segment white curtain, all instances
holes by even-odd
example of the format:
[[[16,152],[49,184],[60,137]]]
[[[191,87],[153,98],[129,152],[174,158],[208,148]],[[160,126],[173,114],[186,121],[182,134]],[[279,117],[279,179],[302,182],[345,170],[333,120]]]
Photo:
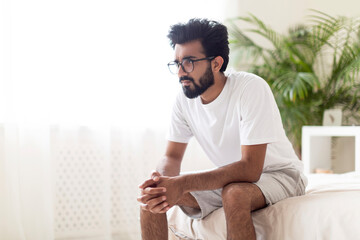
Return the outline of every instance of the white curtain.
[[[195,17],[206,17],[219,20],[224,20],[224,7],[216,0],[184,1],[161,0],[157,1],[73,0],[54,1],[42,0],[27,1],[23,0],[2,0],[0,7],[0,109],[0,239],[9,240],[94,239],[139,239],[138,207],[136,199],[138,193],[137,186],[149,173],[163,153],[166,144],[165,137],[172,103],[179,88],[177,77],[169,74],[165,64],[174,58],[166,36],[169,25]],[[190,146],[192,158],[203,158],[202,153],[197,154],[198,148]]]
[[[53,229],[53,220],[52,168],[50,158],[50,151],[49,134],[48,130],[41,127],[31,126],[19,128],[17,125],[0,125],[0,209],[1,214],[0,223],[2,228],[0,234],[0,239],[53,239],[54,234]]]

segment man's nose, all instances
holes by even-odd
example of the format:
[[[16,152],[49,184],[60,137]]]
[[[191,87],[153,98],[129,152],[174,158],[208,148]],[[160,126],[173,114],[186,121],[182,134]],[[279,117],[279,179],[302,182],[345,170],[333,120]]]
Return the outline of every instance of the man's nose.
[[[178,72],[178,76],[179,78],[186,75],[188,74],[183,70],[182,66],[179,66]]]

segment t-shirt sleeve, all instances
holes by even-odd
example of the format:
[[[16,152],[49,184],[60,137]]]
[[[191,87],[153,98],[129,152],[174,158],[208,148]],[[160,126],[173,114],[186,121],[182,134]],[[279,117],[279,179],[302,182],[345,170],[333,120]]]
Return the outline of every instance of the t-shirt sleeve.
[[[181,103],[181,98],[180,94],[179,94],[173,106],[171,117],[170,126],[168,130],[166,138],[170,141],[184,143],[188,143],[191,138],[193,134],[186,120],[184,115],[183,110]]]
[[[255,78],[247,82],[240,97],[240,110],[241,114],[240,129],[240,137],[242,145],[250,145],[270,143],[278,141],[282,128],[282,124],[280,114],[278,108],[271,90],[267,83],[262,78],[254,76]]]

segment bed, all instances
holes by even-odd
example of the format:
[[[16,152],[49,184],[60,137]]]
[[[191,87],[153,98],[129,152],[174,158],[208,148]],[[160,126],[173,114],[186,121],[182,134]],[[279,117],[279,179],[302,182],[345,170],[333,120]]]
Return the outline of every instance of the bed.
[[[360,172],[351,172],[343,174],[314,174],[308,175],[309,183],[304,196],[290,198],[286,199],[266,208],[253,212],[252,216],[257,236],[257,240],[328,240],[360,240]],[[173,207],[168,213],[169,239],[174,240],[190,239],[203,240],[226,240],[226,235],[225,216],[222,208],[218,209],[202,220],[193,220],[188,217],[177,207]]]

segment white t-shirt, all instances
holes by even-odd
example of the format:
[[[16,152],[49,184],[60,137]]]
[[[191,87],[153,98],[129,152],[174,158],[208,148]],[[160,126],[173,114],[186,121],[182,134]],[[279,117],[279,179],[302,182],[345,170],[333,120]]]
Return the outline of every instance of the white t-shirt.
[[[290,142],[285,134],[280,114],[272,92],[268,84],[261,78],[253,74],[242,72],[234,72],[228,74],[226,83],[221,93],[215,100],[208,104],[203,104],[200,97],[194,99],[190,99],[185,96],[183,92],[178,95],[175,103],[173,109],[170,128],[168,132],[167,139],[175,142],[188,143],[191,137],[194,136],[202,147],[204,151],[212,162],[219,167],[241,160],[241,145],[245,145],[268,144],[264,163],[263,172],[292,167],[302,171],[302,163],[297,157]]]

